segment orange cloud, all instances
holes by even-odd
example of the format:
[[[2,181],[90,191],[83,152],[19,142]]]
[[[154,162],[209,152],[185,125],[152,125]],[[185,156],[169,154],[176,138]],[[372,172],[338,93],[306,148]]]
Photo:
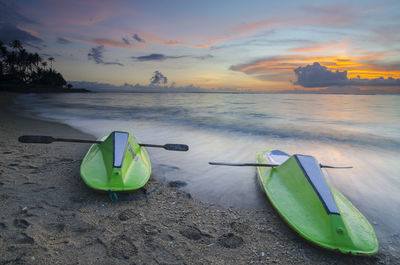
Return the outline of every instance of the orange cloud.
[[[286,24],[287,22],[277,19],[270,19],[268,20],[264,20],[253,22],[254,23],[243,24],[239,26],[235,27],[230,30],[233,32],[250,32],[261,29],[265,29],[272,26],[282,26]]]
[[[84,39],[73,38],[68,38],[68,40],[78,42],[93,44],[100,46],[115,48],[128,49],[134,50],[141,49],[146,49],[147,47],[146,43],[141,43],[129,44],[125,43],[122,39],[120,40],[111,39],[107,38]]]
[[[294,48],[287,50],[290,52],[325,52],[323,53],[330,52],[340,50],[342,50],[346,48],[350,45],[350,42],[348,41],[344,42],[329,42],[318,45],[307,46],[303,47]]]
[[[182,46],[186,44],[184,42],[179,40],[175,40],[167,39],[157,35],[147,32],[139,32],[138,34],[140,35],[142,39],[144,39],[146,43],[151,43],[160,45],[165,46],[175,47],[176,46]]]
[[[212,46],[215,44],[228,40],[232,39],[234,38],[224,37],[222,38],[217,38],[209,40],[201,44],[194,45],[191,47],[198,48],[204,48]]]
[[[39,35],[37,31],[30,29],[29,29],[25,27],[19,26],[17,25],[16,27],[21,30],[27,32],[32,35],[36,37],[39,37]]]
[[[131,45],[127,44],[122,41],[118,41],[110,39],[104,38],[97,38],[99,39],[95,39],[88,41],[90,42],[99,45],[107,47],[111,47],[124,48],[128,49],[131,48]]]
[[[386,78],[390,77],[395,79],[400,78],[400,69],[398,65],[378,63],[371,60],[381,58],[382,54],[377,54],[364,57],[335,57],[313,56],[275,56],[252,61],[248,63],[230,66],[230,70],[241,72],[255,77],[260,80],[273,81],[281,79],[281,81],[288,81],[295,78],[293,70],[301,66],[310,65],[316,62],[318,62],[332,71],[347,71],[347,78],[356,78],[359,76],[360,78],[371,79],[382,77]]]

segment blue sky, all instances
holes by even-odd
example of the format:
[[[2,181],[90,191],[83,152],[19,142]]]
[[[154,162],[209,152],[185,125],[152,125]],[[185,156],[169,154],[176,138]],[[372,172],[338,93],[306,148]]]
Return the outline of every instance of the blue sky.
[[[378,88],[394,91],[399,89],[400,67],[400,1],[171,1],[52,1],[48,0],[32,1],[0,1],[0,39],[7,44],[12,37],[17,37],[32,51],[37,52],[44,57],[55,57],[55,67],[68,81],[80,81],[99,82],[121,85],[125,83],[148,85],[154,72],[158,71],[168,78],[167,86],[187,86],[192,85],[208,89],[227,88],[242,90],[271,91],[303,89],[318,89],[330,86],[359,87],[366,90]],[[346,72],[346,79],[335,72]]]

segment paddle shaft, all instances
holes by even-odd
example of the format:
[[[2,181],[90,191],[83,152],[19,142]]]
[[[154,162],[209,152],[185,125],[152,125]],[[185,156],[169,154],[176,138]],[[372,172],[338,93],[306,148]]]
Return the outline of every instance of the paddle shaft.
[[[160,145],[150,144],[144,144],[140,143],[139,145],[145,147],[151,147],[160,148],[164,148],[164,145]]]
[[[25,136],[22,136],[18,138],[19,141],[25,143],[36,143],[49,144],[56,141],[61,142],[87,143],[96,144],[100,144],[103,142],[101,141],[92,140],[74,139],[60,138],[56,138],[49,136],[36,136],[29,135]],[[163,148],[167,150],[174,151],[188,151],[189,147],[187,145],[179,144],[167,144],[163,145],[147,144],[138,143],[140,146],[147,147]]]
[[[252,166],[269,167],[273,167],[280,166],[277,164],[268,164],[250,163],[233,163],[215,162],[209,162],[210,165],[215,165],[232,166]]]
[[[54,138],[54,141],[63,142],[68,142],[83,143],[87,143],[98,144],[102,143],[102,141],[88,140],[75,139],[59,138]]]
[[[280,165],[278,164],[271,164],[253,163],[233,163],[215,162],[209,162],[210,165],[214,165],[233,166],[247,166],[266,167],[276,167]],[[354,168],[351,166],[342,166],[344,167],[336,166],[331,166],[320,164],[321,169],[322,168],[326,168],[341,169]]]

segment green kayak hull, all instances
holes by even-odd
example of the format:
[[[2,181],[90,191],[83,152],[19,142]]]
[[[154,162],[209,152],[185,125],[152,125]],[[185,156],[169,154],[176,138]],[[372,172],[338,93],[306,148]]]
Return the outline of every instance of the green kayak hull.
[[[348,199],[328,183],[315,158],[310,156],[296,155],[290,156],[279,150],[262,150],[257,153],[257,163],[277,163],[270,154],[274,152],[280,152],[288,156],[282,160],[285,156],[275,156],[283,161],[276,168],[257,167],[259,181],[272,205],[291,228],[306,240],[320,247],[331,250],[354,255],[373,255],[377,253],[379,248],[374,229],[368,221]]]
[[[130,191],[138,189],[144,186],[150,178],[151,172],[151,163],[147,151],[136,142],[131,134],[127,132],[121,132],[115,131],[102,138],[104,141],[99,144],[93,144],[90,148],[83,160],[80,169],[80,173],[83,180],[90,188],[100,191]]]

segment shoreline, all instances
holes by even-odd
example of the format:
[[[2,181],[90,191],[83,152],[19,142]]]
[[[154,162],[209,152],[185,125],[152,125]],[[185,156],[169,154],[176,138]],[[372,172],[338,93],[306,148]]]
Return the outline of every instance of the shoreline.
[[[86,187],[79,175],[80,162],[90,145],[54,143],[49,145],[19,144],[16,138],[23,134],[34,134],[55,135],[59,137],[95,139],[94,137],[83,133],[64,124],[14,114],[19,107],[11,103],[15,95],[8,93],[0,93],[0,147],[0,192],[2,210],[0,214],[0,264],[133,264],[272,264],[391,264],[397,261],[395,257],[381,250],[376,257],[359,257],[340,254],[317,248],[308,243],[289,228],[274,210],[266,197],[267,210],[262,210],[227,208],[197,201],[189,194],[177,188],[174,182],[166,184],[150,195],[141,199],[122,199],[115,203],[111,202],[107,195],[96,193]],[[160,183],[161,179],[151,178],[146,187],[149,191]]]

